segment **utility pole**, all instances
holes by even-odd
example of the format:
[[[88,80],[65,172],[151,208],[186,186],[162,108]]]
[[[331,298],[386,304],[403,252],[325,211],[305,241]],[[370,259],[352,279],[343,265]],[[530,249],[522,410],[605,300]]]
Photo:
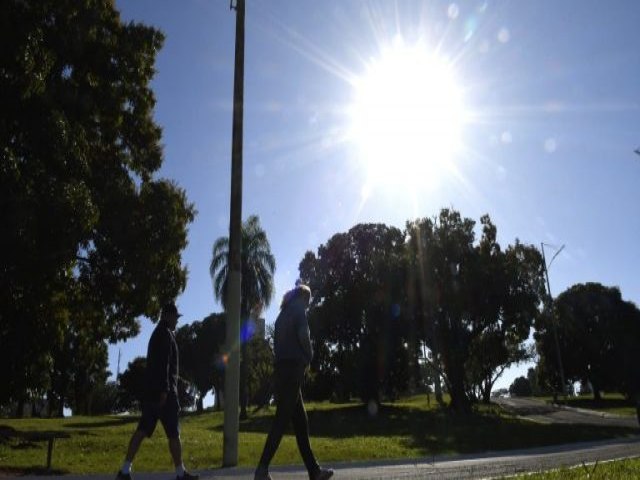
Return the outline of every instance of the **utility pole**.
[[[243,141],[243,96],[244,70],[245,0],[231,0],[230,8],[236,10],[234,93],[232,143],[231,191],[230,203],[229,266],[227,293],[226,347],[227,357],[225,373],[225,394],[223,440],[223,467],[236,466],[238,462],[239,396],[240,342],[241,269],[241,228],[242,206],[242,163]]]
[[[554,300],[551,292],[548,271],[548,269],[553,261],[564,248],[563,244],[556,252],[547,266],[544,248],[545,244],[541,243],[544,268],[547,286],[549,301],[549,306],[548,313],[550,317],[556,352],[561,384],[561,391],[563,399],[566,401],[566,390],[564,372],[557,330],[556,321],[553,310],[553,304]]]

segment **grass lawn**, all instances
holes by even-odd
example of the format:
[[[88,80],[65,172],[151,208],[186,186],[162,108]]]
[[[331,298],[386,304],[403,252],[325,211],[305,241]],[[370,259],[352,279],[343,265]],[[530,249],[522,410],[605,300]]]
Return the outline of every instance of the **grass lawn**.
[[[604,480],[628,480],[640,478],[640,457],[634,459],[620,460],[576,467],[569,469],[565,468],[563,469],[540,473],[523,475],[515,477],[508,477],[509,479],[518,480]]]
[[[588,409],[625,416],[636,416],[636,408],[632,401],[625,398],[622,394],[616,393],[603,393],[601,402],[595,402],[592,395],[584,395],[567,397],[566,405],[571,407]],[[553,397],[540,397],[541,399],[551,403]],[[562,397],[559,397],[558,401],[563,402]]]
[[[478,406],[471,416],[459,416],[437,407],[433,401],[427,406],[426,397],[419,396],[384,405],[375,416],[369,415],[365,406],[357,403],[344,404],[312,403],[307,405],[314,452],[323,463],[377,459],[408,459],[446,453],[464,453],[521,448],[616,437],[636,434],[635,429],[569,425],[544,425],[520,420],[505,414],[497,406]],[[129,438],[136,426],[137,417],[102,416],[98,417],[73,417],[62,419],[0,419],[0,428],[9,427],[21,432],[35,432],[52,431],[66,434],[70,437],[55,442],[52,467],[61,473],[109,473],[117,470],[123,458]],[[208,411],[201,414],[187,414],[181,419],[185,464],[192,469],[215,468],[221,466],[223,414]],[[47,442],[12,439],[0,441],[0,472],[38,472],[46,464]],[[274,413],[272,409],[251,416],[240,424],[239,461],[240,466],[253,466],[259,457]],[[160,424],[153,438],[144,442],[134,464],[137,471],[168,471],[172,468],[163,431]],[[273,464],[301,464],[294,437],[290,433],[283,440]]]

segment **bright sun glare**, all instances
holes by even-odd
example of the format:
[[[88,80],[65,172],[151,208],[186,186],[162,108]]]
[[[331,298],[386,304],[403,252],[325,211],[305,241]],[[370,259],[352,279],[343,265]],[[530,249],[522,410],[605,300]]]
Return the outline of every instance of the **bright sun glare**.
[[[459,148],[464,115],[461,91],[457,84],[450,66],[446,61],[421,46],[412,47],[399,43],[386,51],[368,67],[364,75],[354,80],[355,98],[351,108],[351,138],[356,144],[369,176],[366,190],[376,185],[402,184],[416,188],[437,183],[447,169],[451,167],[455,151]]]

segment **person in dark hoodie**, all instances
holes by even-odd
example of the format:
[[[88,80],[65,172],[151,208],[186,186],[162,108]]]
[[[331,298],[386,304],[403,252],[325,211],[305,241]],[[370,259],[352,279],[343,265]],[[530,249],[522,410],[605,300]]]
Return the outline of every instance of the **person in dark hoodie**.
[[[179,366],[179,353],[174,334],[178,319],[181,315],[173,302],[163,306],[160,319],[149,340],[145,376],[145,397],[142,402],[142,414],[136,430],[131,438],[123,465],[116,476],[116,480],[131,480],[131,466],[134,458],[141,444],[146,437],[151,437],[159,420],[162,424],[168,439],[170,453],[174,462],[177,480],[197,480],[199,476],[188,473],[184,468],[178,418],[180,407],[177,394],[177,386]]]
[[[279,445],[287,425],[292,420],[298,447],[308,473],[310,480],[328,480],[333,474],[333,470],[321,468],[312,451],[309,439],[308,420],[301,392],[301,388],[306,370],[312,360],[313,354],[306,312],[312,294],[308,286],[298,283],[295,288],[284,295],[278,316],[275,323],[274,347],[275,353],[275,394],[277,406],[275,417],[266,441],[263,452],[254,476],[254,480],[272,480],[268,470],[271,461]]]

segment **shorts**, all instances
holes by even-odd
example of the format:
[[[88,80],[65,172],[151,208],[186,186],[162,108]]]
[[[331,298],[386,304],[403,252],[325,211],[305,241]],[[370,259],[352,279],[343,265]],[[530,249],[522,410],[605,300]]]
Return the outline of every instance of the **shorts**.
[[[145,400],[142,406],[142,414],[137,428],[145,433],[149,437],[151,437],[156,427],[158,420],[161,422],[165,431],[167,438],[171,439],[179,437],[179,422],[178,418],[180,407],[175,393],[169,392],[165,404],[160,408],[154,403]]]

